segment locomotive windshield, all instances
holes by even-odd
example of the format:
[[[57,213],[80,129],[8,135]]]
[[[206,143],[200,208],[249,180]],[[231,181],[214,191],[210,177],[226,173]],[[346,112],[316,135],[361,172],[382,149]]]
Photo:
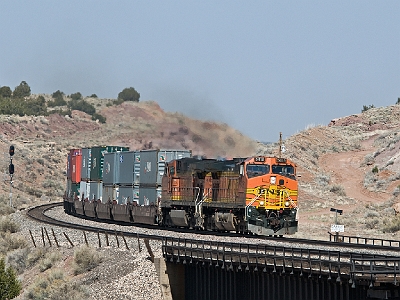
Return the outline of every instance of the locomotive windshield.
[[[269,173],[270,171],[270,165],[264,165],[256,164],[258,165],[252,164],[248,164],[246,168],[246,171],[248,178],[251,178],[264,175]]]
[[[272,168],[272,173],[275,174],[280,174],[287,177],[292,178],[294,178],[294,167],[290,165],[273,165]]]

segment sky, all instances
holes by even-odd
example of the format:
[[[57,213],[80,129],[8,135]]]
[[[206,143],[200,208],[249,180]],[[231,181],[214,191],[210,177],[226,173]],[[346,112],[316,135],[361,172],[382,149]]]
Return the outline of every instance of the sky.
[[[277,142],[281,131],[284,139],[311,126],[327,125],[331,119],[360,113],[364,105],[386,106],[395,104],[400,95],[400,1],[275,1],[179,0],[117,1],[91,0],[43,1],[1,0],[0,5],[0,86],[9,86],[12,90],[24,80],[28,83],[33,94],[45,93],[50,94],[58,90],[68,94],[79,92],[85,96],[95,94],[100,98],[116,98],[124,88],[133,87],[140,93],[140,101],[154,100],[166,111],[183,113],[189,117],[226,123],[249,137],[265,142]]]

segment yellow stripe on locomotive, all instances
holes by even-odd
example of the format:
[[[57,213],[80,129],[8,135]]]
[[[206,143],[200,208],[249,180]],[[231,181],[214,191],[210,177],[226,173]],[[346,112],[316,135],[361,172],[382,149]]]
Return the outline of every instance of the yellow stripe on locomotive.
[[[247,188],[246,193],[246,205],[250,204],[253,206],[262,208],[267,209],[272,209],[277,210],[287,208],[297,208],[297,202],[298,190],[282,189],[277,186],[270,185],[269,188],[265,187]],[[257,199],[253,201],[256,197]]]

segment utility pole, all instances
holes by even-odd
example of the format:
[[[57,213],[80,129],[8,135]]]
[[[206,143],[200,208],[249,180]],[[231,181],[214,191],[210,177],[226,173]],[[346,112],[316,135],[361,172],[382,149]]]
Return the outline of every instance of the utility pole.
[[[10,183],[10,195],[9,193],[10,201],[10,207],[13,207],[12,202],[12,194],[13,178],[14,170],[13,157],[15,150],[15,148],[12,144],[9,149],[10,161],[9,167]]]

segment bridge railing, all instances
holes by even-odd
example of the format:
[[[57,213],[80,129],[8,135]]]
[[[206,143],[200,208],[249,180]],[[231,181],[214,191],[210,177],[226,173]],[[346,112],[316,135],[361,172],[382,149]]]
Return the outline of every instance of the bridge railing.
[[[163,256],[167,261],[175,263],[192,264],[194,263],[203,265],[212,266],[234,271],[250,271],[277,272],[293,274],[296,273],[301,276],[306,273],[309,276],[316,275],[321,276],[325,276],[329,279],[334,278],[339,282],[344,278],[348,280],[354,280],[363,276],[366,280],[372,275],[371,280],[377,280],[375,277],[381,274],[394,274],[394,272],[398,272],[400,257],[390,257],[378,255],[344,252],[328,250],[295,248],[279,246],[210,241],[188,239],[170,238],[164,238],[162,245]],[[378,264],[375,263],[376,268],[371,268],[374,264],[370,262],[380,262],[385,260],[388,265]]]
[[[370,245],[390,247],[400,249],[400,241],[398,240],[392,240],[384,239],[369,237],[347,236],[348,235],[334,234],[328,231],[329,235],[329,240],[332,242],[338,242],[349,243],[366,245]]]

